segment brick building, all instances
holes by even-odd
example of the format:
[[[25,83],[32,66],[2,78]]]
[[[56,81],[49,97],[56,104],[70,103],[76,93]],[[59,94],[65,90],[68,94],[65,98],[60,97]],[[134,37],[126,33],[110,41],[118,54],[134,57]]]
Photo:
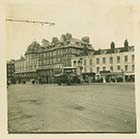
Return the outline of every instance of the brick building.
[[[7,61],[7,65],[6,63],[7,69],[7,82],[14,83],[15,83],[14,72],[15,74],[15,60],[14,60]]]

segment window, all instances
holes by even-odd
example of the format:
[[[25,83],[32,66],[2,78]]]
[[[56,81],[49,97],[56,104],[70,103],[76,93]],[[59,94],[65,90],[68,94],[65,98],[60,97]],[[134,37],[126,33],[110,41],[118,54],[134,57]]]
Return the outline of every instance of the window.
[[[120,65],[118,65],[117,68],[119,71],[121,69]]]
[[[56,51],[53,51],[53,56],[57,55],[56,54]]]
[[[81,66],[82,62],[81,60],[76,61],[78,62],[78,66]]]
[[[58,50],[56,50],[56,55],[58,55]]]
[[[53,51],[51,51],[51,56],[53,56]]]
[[[117,56],[117,63],[120,63],[120,56]]]
[[[84,59],[84,65],[86,65],[86,59]]]
[[[107,63],[106,62],[106,60],[104,56],[103,58],[103,64]]]
[[[49,64],[53,64],[53,59],[52,58],[50,59],[51,63]]]
[[[68,66],[68,61],[65,61],[65,66]]]
[[[41,59],[43,58],[43,53],[40,55]]]
[[[59,52],[60,55],[65,53],[62,52],[64,51],[60,49]]]
[[[135,69],[135,65],[132,65],[132,71],[136,70]]]
[[[50,57],[50,50],[48,53],[48,57]]]
[[[80,62],[82,61],[78,60],[78,64],[82,63]]]
[[[58,58],[58,62],[59,64],[61,59],[59,58]]]
[[[55,65],[56,61],[56,58],[53,58],[53,62]]]
[[[113,71],[113,66],[110,66],[110,71]]]
[[[48,65],[48,58],[46,61],[46,65]]]
[[[87,71],[86,66],[84,69],[84,73],[88,72]]]
[[[90,65],[92,65],[92,59],[89,60]]]
[[[76,66],[76,61],[73,61],[74,66]]]
[[[50,59],[48,59],[48,66],[50,63]]]
[[[129,61],[128,60],[128,56],[125,56],[125,62]]]
[[[110,57],[110,63],[113,63],[113,57]]]
[[[134,61],[135,60],[134,53],[132,56],[132,61]]]
[[[99,58],[96,58],[96,64],[99,64],[100,63]]]
[[[125,65],[125,71],[128,71],[128,65]]]
[[[90,67],[90,72],[93,72],[92,67]]]
[[[97,67],[97,72],[101,71],[100,70],[100,67]]]
[[[50,50],[49,52],[49,57],[53,56],[52,55],[52,52]]]
[[[104,65],[103,67],[103,71],[106,71],[106,67]]]
[[[59,60],[60,64],[62,61],[62,57],[59,58],[60,62]]]
[[[80,64],[82,64],[82,59],[80,59]]]
[[[52,58],[52,64],[54,64],[54,58]]]

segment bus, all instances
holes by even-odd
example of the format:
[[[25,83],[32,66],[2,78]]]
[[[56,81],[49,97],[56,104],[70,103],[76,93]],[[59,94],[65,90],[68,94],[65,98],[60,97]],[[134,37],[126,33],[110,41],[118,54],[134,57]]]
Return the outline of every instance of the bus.
[[[58,69],[54,76],[57,84],[59,85],[63,84],[67,84],[68,85],[81,83],[80,76],[78,76],[76,72],[76,68],[68,67],[63,67],[65,68]]]

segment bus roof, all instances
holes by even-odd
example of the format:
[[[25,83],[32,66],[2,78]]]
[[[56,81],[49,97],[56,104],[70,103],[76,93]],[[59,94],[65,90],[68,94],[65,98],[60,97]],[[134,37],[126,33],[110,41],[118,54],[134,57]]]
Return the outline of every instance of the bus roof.
[[[63,69],[77,69],[74,67],[63,67]]]

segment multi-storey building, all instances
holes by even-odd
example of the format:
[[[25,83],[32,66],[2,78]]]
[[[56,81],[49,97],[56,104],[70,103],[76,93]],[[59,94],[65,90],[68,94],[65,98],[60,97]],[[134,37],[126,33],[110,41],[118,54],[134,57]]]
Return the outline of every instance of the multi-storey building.
[[[21,58],[15,61],[15,76],[17,81],[20,82],[27,81],[36,80],[37,76],[37,72],[36,71],[38,67],[38,54],[40,47],[39,47],[40,45],[35,41],[31,43],[28,47],[25,53],[25,57],[22,56]]]
[[[7,82],[15,83],[14,73],[15,71],[15,60],[9,60],[11,61],[7,61]]]
[[[57,37],[52,38],[52,42],[50,44],[49,42],[44,40],[43,47],[39,53],[39,65],[38,72],[39,78],[43,80],[43,82],[49,82],[49,83],[53,81],[54,74],[58,72],[62,67],[71,67],[71,62],[72,58],[82,55],[88,55],[88,54],[93,52],[93,48],[91,44],[89,42],[89,38],[87,37],[83,37],[81,40],[73,38],[71,34],[67,33],[66,35],[62,35],[59,41]]]
[[[25,59],[22,55],[21,58],[16,60],[15,61],[15,78],[18,83],[20,83],[22,79],[23,80],[24,79],[25,65]]]
[[[92,46],[89,42],[89,37],[83,37],[80,41],[80,39],[73,38],[71,34],[67,33],[66,35],[62,35],[60,39],[53,37],[51,42],[48,41],[44,39],[42,41],[42,45],[38,44],[37,42],[33,42],[32,44],[28,46],[26,53],[25,51],[25,55],[24,59],[23,57],[15,62],[16,67],[16,71],[15,73],[16,77],[19,81],[20,83],[20,80],[31,80],[37,80],[41,82],[44,82],[49,83],[53,82],[55,73],[59,72],[59,69],[60,71],[62,67],[71,67],[71,62],[72,58],[82,55],[88,55],[92,53],[93,53],[94,50]]]
[[[94,51],[93,55],[84,56],[72,59],[72,65],[73,67],[77,67],[77,71],[80,71],[79,69],[81,68],[81,72],[82,74],[87,73],[95,73],[95,79],[104,78],[102,79],[110,80],[111,78],[114,80],[134,80],[134,70],[135,66],[134,61],[135,56],[134,55],[134,46],[128,46],[128,44],[127,40],[126,40],[123,47],[117,47],[116,49],[114,43],[111,43],[111,48],[109,49],[101,49]]]
[[[26,52],[25,53],[25,74],[24,72],[26,79],[26,81],[37,80],[38,76],[37,75],[37,71],[39,64],[38,66],[39,61],[38,61],[39,59],[38,58],[39,54],[38,56],[40,49],[40,44],[35,41],[31,43],[28,47]]]

